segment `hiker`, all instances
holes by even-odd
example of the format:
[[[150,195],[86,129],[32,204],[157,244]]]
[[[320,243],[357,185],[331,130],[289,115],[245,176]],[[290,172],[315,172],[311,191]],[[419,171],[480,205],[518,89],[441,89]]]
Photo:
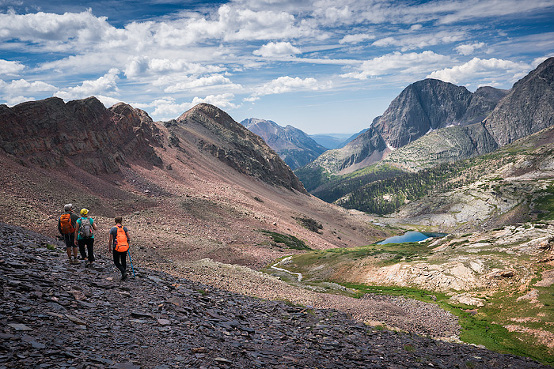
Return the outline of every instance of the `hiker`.
[[[120,270],[121,274],[121,280],[127,280],[126,266],[126,262],[127,252],[129,248],[130,239],[127,227],[122,226],[122,217],[119,216],[114,218],[115,226],[110,229],[109,236],[108,251],[113,250],[113,258],[115,266]]]
[[[71,264],[78,264],[79,262],[77,259],[77,248],[75,244],[75,233],[76,222],[79,216],[73,212],[73,204],[65,204],[64,207],[64,214],[61,215],[58,222],[58,229],[60,233],[63,237],[66,247],[66,251],[68,259]]]
[[[92,232],[97,230],[97,226],[93,219],[88,216],[89,210],[85,208],[80,210],[81,217],[76,221],[75,240],[75,245],[78,245],[80,253],[82,259],[86,261],[88,260],[88,265],[91,265],[95,259],[93,251],[94,237],[94,232]],[[86,245],[86,251],[84,250]]]

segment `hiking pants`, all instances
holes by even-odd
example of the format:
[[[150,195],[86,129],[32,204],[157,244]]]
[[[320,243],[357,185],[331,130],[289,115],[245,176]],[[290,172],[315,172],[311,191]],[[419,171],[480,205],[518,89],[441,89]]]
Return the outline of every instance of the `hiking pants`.
[[[114,250],[113,251],[113,260],[115,265],[120,271],[123,277],[124,274],[125,276],[126,270],[126,261],[127,251],[123,252],[118,252]]]
[[[95,259],[93,251],[94,238],[81,238],[83,239],[78,239],[78,242],[80,254],[82,258],[83,259],[87,258],[87,254],[88,256],[88,261],[92,263]],[[87,249],[87,252],[85,252],[85,245]]]
[[[66,248],[71,248],[76,247],[74,243],[75,237],[74,233],[66,233],[68,234],[63,234],[65,245],[66,243]]]

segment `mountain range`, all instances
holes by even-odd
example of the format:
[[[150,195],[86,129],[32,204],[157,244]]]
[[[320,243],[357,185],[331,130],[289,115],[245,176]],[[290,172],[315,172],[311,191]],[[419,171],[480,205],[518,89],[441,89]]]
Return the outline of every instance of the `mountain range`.
[[[552,299],[554,284],[554,151],[552,59],[547,60],[508,91],[484,87],[474,92],[434,79],[410,84],[370,128],[342,149],[328,151],[296,173],[305,175],[302,182],[279,155],[262,139],[215,106],[201,103],[170,121],[154,122],[147,113],[122,102],[106,109],[95,97],[67,102],[57,98],[0,107],[0,260],[2,293],[9,303],[0,306],[0,320],[5,328],[0,338],[0,366],[8,359],[21,364],[50,355],[70,366],[87,360],[69,352],[51,350],[37,335],[72,328],[65,323],[86,326],[86,337],[80,329],[72,330],[70,345],[88,338],[98,351],[108,346],[104,339],[121,328],[134,340],[142,339],[136,325],[148,324],[148,332],[191,338],[198,346],[211,333],[209,346],[182,351],[186,361],[201,357],[204,365],[229,365],[225,358],[204,359],[218,353],[216,341],[232,337],[227,353],[246,356],[235,363],[271,356],[277,366],[284,351],[305,360],[307,353],[297,351],[298,340],[310,348],[315,338],[320,349],[333,352],[347,346],[349,364],[370,356],[369,363],[379,365],[379,343],[374,350],[356,351],[357,334],[370,344],[375,337],[396,341],[389,349],[410,366],[428,366],[428,356],[445,356],[428,347],[442,347],[449,354],[470,346],[455,344],[443,345],[429,337],[481,344],[495,350],[533,357],[547,363],[554,362]],[[63,242],[55,241],[57,221],[65,203],[88,208],[98,227],[95,239],[98,270],[67,266]],[[130,288],[113,279],[109,253],[104,248],[116,215],[121,215],[132,236],[133,264],[142,272]],[[409,229],[450,233],[443,237],[416,244],[378,246],[376,242]],[[113,330],[102,317],[93,316],[88,327],[82,312],[108,314],[108,295],[129,305],[136,300],[140,310],[119,314]],[[467,366],[502,366],[503,359],[481,348],[460,360]],[[334,330],[333,337],[319,334],[347,320],[330,320],[336,310],[369,325]],[[244,301],[231,293],[282,301],[278,305],[246,300],[255,311],[236,313],[236,304]],[[408,341],[396,333],[374,334],[390,327],[428,336],[423,341]],[[334,200],[326,202],[306,192],[320,188]],[[67,285],[67,278],[76,278],[82,274],[80,290]],[[387,217],[366,214],[379,207],[389,209]],[[255,336],[250,324],[264,326],[263,334]],[[322,316],[298,326],[299,317]],[[418,298],[382,296],[384,291]],[[202,326],[202,335],[185,334]],[[445,361],[432,359],[435,366],[448,366]],[[527,367],[541,367],[538,363],[526,360]],[[97,363],[116,362],[97,356]],[[325,308],[330,314],[317,312],[313,308]],[[179,306],[183,297],[192,305]],[[116,347],[113,358],[125,351]],[[140,358],[150,364],[160,359]],[[174,357],[171,366],[184,360]]]
[[[248,130],[261,137],[285,162],[292,170],[302,167],[316,159],[320,155],[328,149],[318,143],[302,131],[289,125],[283,127],[272,121],[262,119],[250,118],[242,121],[241,124],[245,126]]]
[[[482,87],[471,93],[466,88],[437,80],[429,79],[413,83],[404,89],[398,97],[393,100],[383,115],[375,118],[369,129],[341,149],[329,150],[305,167],[295,172],[310,192],[317,194],[318,188],[333,178],[339,181],[341,175],[356,176],[356,171],[377,163],[391,166],[393,172],[414,171],[491,152],[513,141],[539,131],[553,124],[554,108],[553,100],[554,58],[549,58],[508,90],[501,90],[490,87]]]

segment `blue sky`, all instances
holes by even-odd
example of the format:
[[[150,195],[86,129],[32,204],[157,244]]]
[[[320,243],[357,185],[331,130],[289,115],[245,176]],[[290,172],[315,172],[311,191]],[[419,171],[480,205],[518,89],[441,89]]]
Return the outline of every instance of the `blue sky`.
[[[131,1],[125,0],[86,1],[71,0],[0,0],[0,102],[12,106],[21,102],[57,96],[67,101],[96,96],[108,107],[121,100],[146,111],[156,120],[172,120],[201,101],[211,103],[226,111],[238,122],[246,118],[270,119],[283,126],[290,124],[309,133],[355,133],[367,127],[408,84],[426,78],[435,78],[465,86],[471,91],[486,85],[507,89],[548,57],[554,56],[554,0],[446,0],[424,1],[342,0],[238,0],[234,1],[162,0]]]

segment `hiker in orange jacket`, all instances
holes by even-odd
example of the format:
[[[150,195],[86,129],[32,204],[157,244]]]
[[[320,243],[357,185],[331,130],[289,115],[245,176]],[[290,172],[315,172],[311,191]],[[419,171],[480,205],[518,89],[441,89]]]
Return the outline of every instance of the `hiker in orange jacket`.
[[[120,270],[121,274],[121,280],[127,280],[126,266],[126,262],[127,252],[129,248],[130,238],[127,227],[122,226],[122,217],[119,216],[114,218],[116,225],[110,229],[109,236],[108,251],[113,251],[113,258],[115,266]]]

